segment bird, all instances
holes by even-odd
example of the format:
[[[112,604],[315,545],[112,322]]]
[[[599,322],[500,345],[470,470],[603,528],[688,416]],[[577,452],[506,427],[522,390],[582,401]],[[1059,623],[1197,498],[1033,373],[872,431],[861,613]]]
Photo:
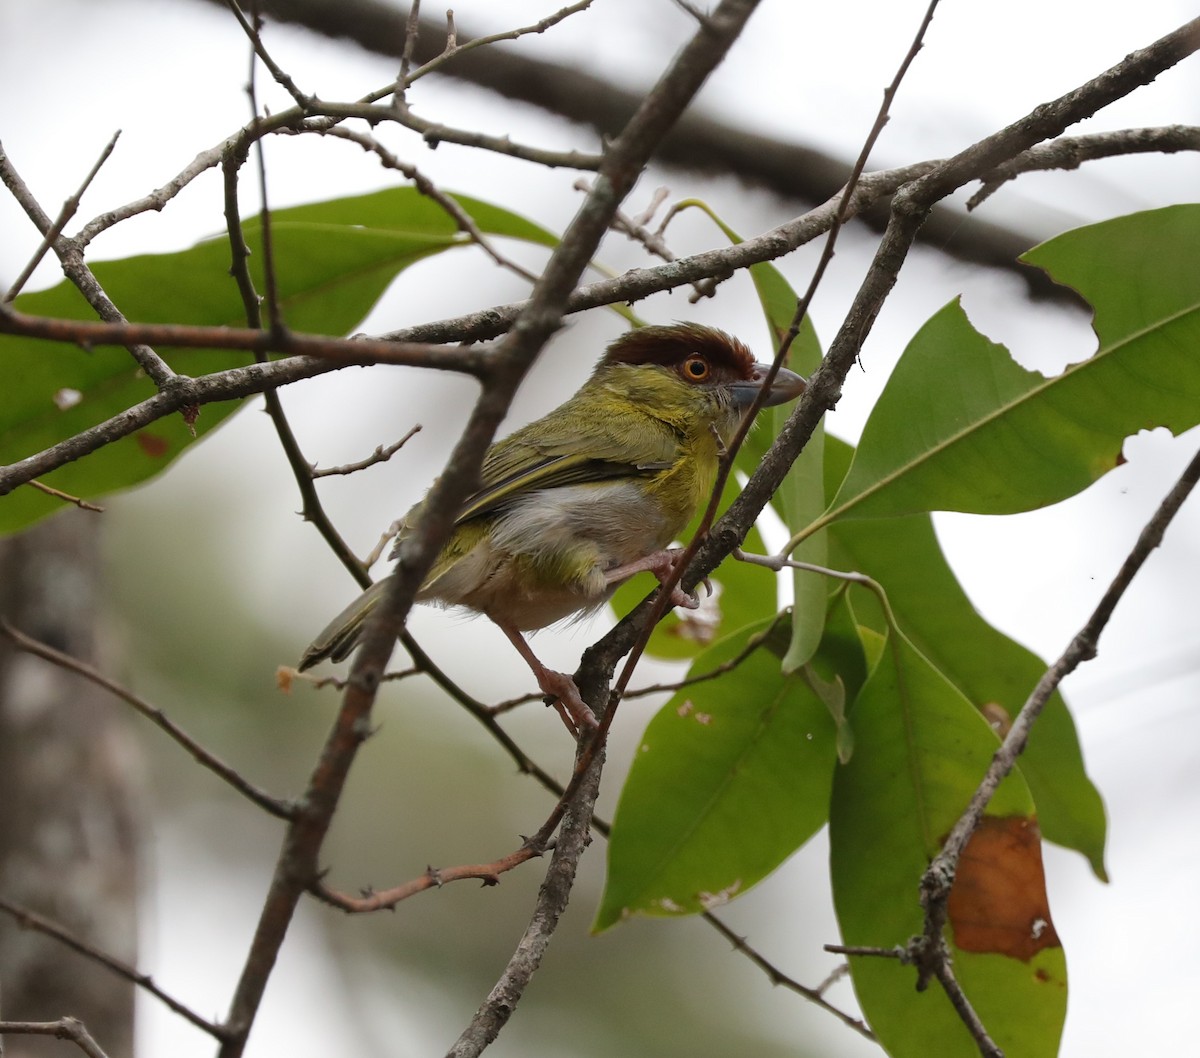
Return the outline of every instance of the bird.
[[[523,634],[599,609],[623,582],[645,570],[666,583],[682,550],[670,547],[712,493],[721,457],[744,416],[764,388],[771,365],[758,362],[744,343],[717,328],[688,322],[638,327],[611,341],[588,380],[562,405],[492,444],[483,458],[478,489],[466,499],[451,531],[414,598],[418,601],[485,615],[504,633],[531,669],[540,689],[574,735],[597,724],[571,676],[549,669],[537,658]],[[301,656],[300,672],[324,660],[343,661],[357,645],[365,620],[383,594],[386,578],[379,580],[332,620]],[[805,391],[805,379],[780,367],[759,406],[783,405]],[[395,558],[423,512],[423,499],[402,518],[390,558]],[[698,599],[674,586],[671,604],[695,609]]]

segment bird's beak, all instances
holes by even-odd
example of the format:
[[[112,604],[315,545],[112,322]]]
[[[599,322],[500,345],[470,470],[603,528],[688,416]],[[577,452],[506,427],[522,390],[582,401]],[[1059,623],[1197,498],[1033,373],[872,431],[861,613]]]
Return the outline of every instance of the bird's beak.
[[[785,368],[780,368],[772,382],[771,386],[762,404],[763,407],[779,405],[795,399],[803,393],[806,387],[806,380],[801,376]],[[735,403],[740,407],[750,407],[766,380],[771,364],[756,362],[753,366],[750,379],[735,383],[731,387]]]

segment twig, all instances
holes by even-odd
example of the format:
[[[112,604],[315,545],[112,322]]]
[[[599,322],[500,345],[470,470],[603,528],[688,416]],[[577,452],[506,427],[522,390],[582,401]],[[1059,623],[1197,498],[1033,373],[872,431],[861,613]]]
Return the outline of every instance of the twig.
[[[73,1042],[89,1058],[107,1058],[107,1055],[87,1030],[83,1022],[76,1018],[68,1016],[53,1022],[36,1022],[0,1021],[0,1035],[47,1035]],[[4,1053],[0,1045],[0,1054]]]
[[[689,675],[680,680],[669,683],[654,684],[623,692],[624,699],[634,698],[667,691],[675,692],[683,688],[715,679],[737,668],[765,643],[786,616],[788,611],[784,610],[777,613],[769,625],[761,631],[749,637],[744,645],[735,655],[711,669],[699,674]]]
[[[50,244],[59,259],[66,277],[73,283],[102,320],[119,324],[125,322],[125,318],[105,292],[83,258],[83,246],[60,235],[50,238]],[[0,143],[0,178],[44,237],[49,238],[53,228],[53,224],[18,173]],[[149,346],[136,342],[124,343],[135,360],[161,391],[169,389],[178,376]],[[0,302],[0,320],[14,312],[5,300]]]
[[[222,1027],[205,1019],[157,986],[149,975],[141,973],[131,966],[82,940],[64,927],[41,915],[15,904],[0,895],[0,910],[13,918],[21,928],[32,930],[52,938],[82,956],[103,966],[115,974],[131,982],[157,999],[170,1009],[193,1025],[217,1039],[222,1039],[226,1033]]]
[[[103,513],[105,508],[44,484],[38,480],[34,479],[27,482],[28,485],[46,494],[57,498],[91,512]]]
[[[729,941],[735,950],[743,954],[756,966],[765,973],[773,985],[782,985],[835,1016],[843,1023],[869,1040],[875,1040],[875,1035],[863,1021],[839,1009],[824,998],[823,991],[827,983],[816,989],[807,987],[781,971],[748,944],[745,938],[737,934],[712,912],[703,912],[703,919]]]
[[[613,230],[624,235],[643,246],[647,252],[669,263],[677,259],[667,244],[664,236],[667,223],[673,214],[669,213],[661,226],[654,232],[646,226],[667,194],[667,189],[659,187],[656,191],[647,210],[637,218],[630,217],[620,211],[615,214],[612,226]],[[714,296],[719,278],[709,278],[693,283],[693,294],[689,296],[689,302],[693,304],[704,298]],[[581,179],[573,185],[577,190],[586,191],[589,185]],[[727,273],[725,278],[733,274]]]
[[[448,62],[470,51],[496,43],[515,40],[526,35],[543,33],[572,15],[582,12],[591,6],[594,0],[579,0],[542,19],[535,23],[511,30],[474,38],[461,44],[457,40],[457,34],[454,28],[453,12],[448,12],[448,26],[447,45],[441,54],[427,61],[406,78],[406,87],[422,77],[437,70]]]
[[[276,671],[276,686],[286,693],[290,692],[295,681],[299,680],[310,685],[314,689],[318,690],[328,687],[338,690],[345,690],[348,684],[348,680],[332,675],[319,676],[309,672],[301,672],[290,666],[280,665]],[[423,669],[413,666],[405,669],[389,671],[381,677],[381,682],[398,682],[423,673]]]
[[[385,167],[396,170],[412,181],[417,190],[437,203],[463,232],[498,265],[531,282],[536,281],[536,276],[522,266],[503,255],[480,229],[473,219],[450,195],[442,191],[414,165],[405,162],[386,148],[374,137],[366,133],[338,126],[323,131],[323,135],[339,138],[356,144],[377,156]]]
[[[412,427],[407,433],[396,442],[388,446],[378,445],[372,454],[360,461],[324,469],[318,469],[316,464],[310,464],[310,476],[315,479],[329,476],[342,475],[349,475],[387,461],[397,452],[417,433],[423,428],[418,424]]]
[[[282,819],[292,818],[293,810],[291,805],[267,794],[251,783],[232,767],[226,764],[209,751],[166,716],[164,712],[110,679],[91,666],[27,635],[0,619],[0,634],[12,642],[18,649],[79,675],[124,701],[156,725],[200,763],[252,802],[273,816]]]
[[[447,1058],[476,1058],[498,1035],[519,1003],[525,988],[538,968],[547,946],[568,901],[579,859],[590,840],[589,827],[593,807],[598,794],[604,756],[602,748],[593,757],[564,815],[549,867],[529,923],[503,973],[463,1032],[447,1052]]]
[[[584,171],[594,171],[599,168],[602,156],[582,151],[545,149],[514,141],[508,136],[497,136],[450,126],[420,117],[405,105],[401,110],[360,103],[330,103],[316,101],[307,109],[311,116],[339,121],[348,118],[359,118],[373,125],[385,120],[392,120],[421,135],[430,148],[435,149],[444,142],[488,151],[551,168],[568,168]],[[328,127],[311,120],[299,127],[318,132],[327,131]]]
[[[967,210],[973,210],[1007,182],[1024,173],[1052,169],[1075,170],[1087,161],[1116,156],[1125,156],[1140,153],[1172,153],[1182,151],[1200,151],[1200,127],[1179,125],[1165,127],[1126,129],[1074,137],[1063,137],[1032,148],[1004,163],[982,178],[982,187],[967,201]]]
[[[485,887],[498,885],[502,874],[544,854],[545,847],[536,847],[527,841],[513,852],[490,863],[463,865],[447,868],[428,867],[422,875],[404,884],[379,891],[370,891],[359,897],[352,897],[333,889],[319,879],[309,890],[317,899],[350,914],[361,914],[393,909],[399,903],[422,892],[458,881],[479,879]]]
[[[411,0],[410,7],[405,27],[405,42],[401,58],[400,68],[395,87],[393,105],[398,111],[405,106],[405,91],[409,83],[409,74],[420,30],[420,0]]]
[[[261,137],[255,134],[259,126],[255,88],[255,64],[252,57],[248,92],[253,116],[249,132],[226,156],[223,162],[226,225],[231,254],[231,270],[242,298],[247,325],[255,329],[263,328],[261,302],[249,271],[249,250],[245,241],[238,197],[238,173],[252,143],[255,154],[262,206],[260,217],[264,277],[267,287],[266,300],[270,324],[268,333],[284,338],[290,333],[283,318],[278,293],[265,168]],[[332,552],[362,588],[370,584],[368,571],[339,532],[325,510],[315,487],[310,464],[304,455],[284,410],[277,386],[268,386],[263,391],[264,403],[302,499],[302,517],[313,525]],[[264,366],[267,362],[267,353],[257,349],[254,359]]]
[[[122,131],[117,130],[108,142],[95,163],[75,192],[65,200],[58,214],[45,232],[41,243],[27,264],[4,296],[3,302],[11,302],[19,294],[34,271],[62,233],[66,225],[77,211],[83,195],[113,151]]]
[[[289,94],[300,108],[306,108],[312,101],[313,97],[301,91],[290,76],[276,63],[266,48],[261,38],[261,25],[252,25],[243,12],[237,0],[224,0],[250,42],[255,53],[267,68],[276,82]],[[257,113],[256,106],[253,111]]]

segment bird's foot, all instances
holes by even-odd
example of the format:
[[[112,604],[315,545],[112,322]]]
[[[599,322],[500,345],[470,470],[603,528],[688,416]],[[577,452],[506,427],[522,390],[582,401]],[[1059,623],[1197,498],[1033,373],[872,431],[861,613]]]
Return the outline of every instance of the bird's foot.
[[[535,671],[540,688],[547,696],[548,704],[555,709],[574,738],[579,739],[581,731],[597,729],[598,725],[595,715],[582,698],[573,678],[569,675],[542,667],[540,671]]]
[[[653,574],[662,586],[672,578],[676,570],[676,566],[684,554],[684,548],[670,548],[656,551],[640,559],[608,571],[606,575],[610,584],[621,582],[639,572],[647,571]],[[669,600],[671,605],[693,610],[699,608],[700,602],[697,592],[687,593],[676,582],[671,589]],[[704,577],[701,582],[710,597],[713,592],[712,585],[708,577]]]
[[[599,727],[595,715],[583,700],[573,678],[566,674],[549,669],[535,655],[518,629],[493,617],[493,620],[509,639],[531,669],[541,690],[547,697],[547,704],[554,707],[573,736],[578,740],[581,730],[593,730]]]

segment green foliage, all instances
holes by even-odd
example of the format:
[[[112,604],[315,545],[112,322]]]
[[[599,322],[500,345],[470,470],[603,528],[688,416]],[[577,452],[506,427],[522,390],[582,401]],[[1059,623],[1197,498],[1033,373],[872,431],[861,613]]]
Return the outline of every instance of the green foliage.
[[[352,332],[399,273],[421,260],[470,241],[437,203],[408,187],[273,212],[271,228],[280,305],[287,324],[294,330],[338,336]],[[9,382],[0,408],[0,463],[15,462],[107,420],[154,395],[154,387],[123,348],[101,347],[87,350],[71,345],[0,336],[0,349]],[[230,270],[229,242],[223,235],[176,253],[145,255],[92,265],[98,281],[127,318],[136,322],[245,327],[245,313]],[[93,498],[140,483],[165,469],[181,452],[239,408],[242,401],[205,405],[191,430],[181,415],[166,418],[45,476],[44,483],[76,496]],[[551,247],[556,241],[548,231],[495,206],[457,195],[456,200],[483,231]],[[76,320],[94,319],[94,313],[73,285],[65,280],[51,289],[19,296],[14,307],[28,314]],[[5,497],[0,507],[0,532],[13,532],[62,507],[62,501],[24,487]],[[176,372],[194,377],[250,363],[251,355],[235,351],[182,349],[161,354]],[[243,225],[256,290],[263,294],[261,227],[256,217]]]
[[[865,426],[854,462],[823,521],[939,510],[1000,515],[1039,508],[1072,496],[1117,465],[1124,438],[1139,430],[1163,425],[1177,434],[1200,423],[1200,378],[1195,351],[1200,345],[1200,289],[1194,280],[1200,257],[1200,207],[1174,206],[1075,230],[1029,252],[1024,258],[1082,294],[1094,307],[1099,348],[1092,357],[1049,379],[1016,364],[1005,350],[976,331],[956,302],[944,308],[921,329],[903,355]]]
[[[828,809],[835,731],[828,709],[800,674],[780,678],[780,662],[788,641],[786,624],[770,621],[743,629],[701,654],[693,669],[699,673],[712,672],[740,657],[735,679],[709,679],[681,689],[652,720],[638,748],[637,764],[623,789],[609,850],[609,880],[593,929],[600,930],[633,913],[664,915],[690,914],[723,904],[763,878],[824,824]]]
[[[792,645],[782,666],[764,643],[718,680],[684,688],[651,722],[619,803],[610,843],[608,885],[596,923],[601,929],[630,913],[682,913],[742,891],[811,835],[825,811],[814,803],[837,757],[830,803],[834,895],[846,943],[884,946],[903,944],[922,927],[917,887],[922,871],[965,806],[998,744],[988,719],[1015,715],[1047,666],[975,613],[933,536],[930,512],[943,509],[995,514],[1033,509],[1073,496],[1117,464],[1124,437],[1140,429],[1163,425],[1178,433],[1200,423],[1200,206],[1180,206],[1099,224],[1062,235],[1026,256],[1093,302],[1099,347],[1095,355],[1050,379],[1026,370],[973,328],[956,302],[934,316],[907,348],[867,422],[858,450],[829,438],[820,459],[824,489],[805,468],[775,497],[774,507],[791,531],[790,554],[822,563],[796,550],[814,539],[833,567],[867,574],[883,589],[886,606],[863,587],[804,573],[797,586]],[[1066,702],[1056,695],[1040,719],[1019,767],[991,804],[986,822],[995,829],[1016,825],[1030,838],[1018,907],[1044,906],[1038,834],[1083,853],[1102,879],[1106,817],[1086,770]],[[1066,1003],[1065,959],[1056,938],[1032,954],[971,945],[955,948],[957,974],[990,1031],[1012,1054],[1055,1054]],[[857,957],[851,971],[865,1012],[891,1054],[970,1055],[977,1049],[939,989],[916,994],[911,972],[892,961]],[[782,730],[769,736],[794,754],[794,769],[776,774],[747,731],[763,732],[768,718]],[[724,627],[727,637],[694,662],[693,676],[744,650],[753,630]],[[816,763],[796,750],[796,727],[783,734],[784,716],[805,715],[812,743],[831,757]],[[789,827],[774,822],[756,850],[747,843],[789,801],[795,805]],[[983,879],[1011,874],[1002,856],[979,855]],[[760,429],[743,456],[749,471],[770,442]],[[723,718],[700,733],[688,716],[710,712]],[[833,681],[819,675],[840,650]],[[871,671],[866,682],[852,678],[856,664]],[[826,495],[835,497],[820,514],[811,505]],[[815,721],[818,704],[835,727]]]

